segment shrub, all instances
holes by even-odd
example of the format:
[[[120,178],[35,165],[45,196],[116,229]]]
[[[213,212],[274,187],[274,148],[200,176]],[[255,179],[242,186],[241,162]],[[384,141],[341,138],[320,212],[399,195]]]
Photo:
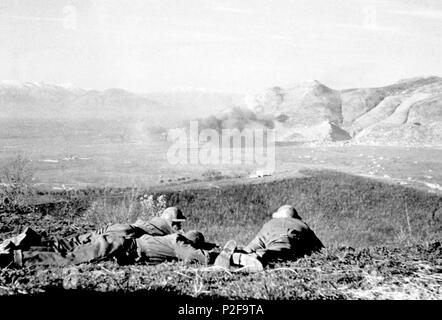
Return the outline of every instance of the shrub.
[[[108,192],[101,198],[94,200],[83,216],[89,221],[99,226],[116,223],[132,223],[138,219],[148,220],[161,214],[167,206],[166,195],[160,195],[156,198],[152,195],[137,196],[135,188],[128,193],[124,194],[123,197]]]
[[[144,196],[140,197],[141,211],[138,217],[139,218],[144,220],[148,220],[154,217],[161,215],[162,212],[166,209],[167,205],[167,200],[165,195],[160,195],[155,199],[153,195],[149,195],[149,197],[146,193]]]
[[[2,167],[0,171],[0,179],[1,183],[0,188],[0,196],[3,203],[10,207],[16,207],[20,210],[27,206],[29,210],[34,202],[36,192],[33,186],[33,180],[34,172],[30,166],[30,160],[20,154],[17,157],[11,160]]]
[[[98,227],[115,223],[132,223],[136,218],[140,210],[140,205],[136,200],[136,194],[134,189],[132,192],[125,194],[121,200],[121,196],[119,201],[115,201],[114,197],[110,192],[105,192],[104,196],[93,201],[90,206],[85,212],[84,217],[89,221],[93,223]]]

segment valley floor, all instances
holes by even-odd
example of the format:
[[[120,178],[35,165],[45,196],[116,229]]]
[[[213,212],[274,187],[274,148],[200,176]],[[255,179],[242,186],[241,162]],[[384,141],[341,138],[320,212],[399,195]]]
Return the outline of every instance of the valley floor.
[[[246,180],[254,181],[252,177],[260,168],[249,165],[206,165],[196,164],[174,165],[167,161],[168,144],[163,141],[117,141],[106,139],[81,140],[68,143],[54,139],[0,139],[0,166],[4,165],[18,154],[24,155],[31,160],[31,168],[35,172],[34,183],[40,188],[51,190],[60,190],[79,189],[89,187],[143,187],[185,184],[223,179]],[[348,145],[307,146],[280,144],[276,146],[274,177],[288,176],[297,176],[299,171],[306,169],[330,169],[380,179],[403,185],[407,185],[442,194],[442,148],[391,147]]]

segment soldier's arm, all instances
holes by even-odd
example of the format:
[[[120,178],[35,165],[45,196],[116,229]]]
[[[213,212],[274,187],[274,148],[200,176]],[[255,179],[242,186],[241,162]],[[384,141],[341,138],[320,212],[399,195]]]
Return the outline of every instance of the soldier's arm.
[[[309,255],[310,253],[320,251],[324,246],[322,242],[321,241],[311,229],[309,229],[307,238],[308,242],[308,251]]]
[[[187,263],[196,262],[202,263],[203,264],[208,264],[209,260],[209,256],[208,251],[200,249],[198,249],[192,246],[192,244],[180,241],[178,242],[177,242],[175,250],[176,256],[179,260],[182,260]]]
[[[271,227],[269,224],[272,220],[264,224],[253,239],[243,248],[243,250],[249,253],[259,251],[257,250],[262,250],[266,248],[266,244],[267,240],[266,239]]]
[[[265,243],[264,234],[263,230],[261,229],[258,233],[253,240],[251,240],[249,244],[248,244],[242,249],[248,253],[255,252],[258,250],[265,249],[266,247]]]

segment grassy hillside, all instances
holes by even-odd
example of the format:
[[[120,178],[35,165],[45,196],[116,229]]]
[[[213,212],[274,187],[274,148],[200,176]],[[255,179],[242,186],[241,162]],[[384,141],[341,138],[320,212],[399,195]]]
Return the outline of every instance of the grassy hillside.
[[[162,194],[166,195],[167,205],[179,205],[189,218],[186,227],[201,229],[210,239],[222,243],[231,238],[235,238],[239,242],[245,244],[278,207],[286,203],[294,205],[302,217],[314,230],[326,245],[347,245],[356,247],[391,244],[436,239],[442,235],[442,196],[395,184],[389,184],[375,180],[331,171],[304,171],[304,176],[277,180],[263,183],[231,183],[203,187],[201,183],[196,187],[191,184],[171,187],[157,187],[146,190],[122,189],[89,189],[78,191],[54,193],[41,197],[57,199],[59,203],[50,206],[40,205],[39,210],[46,214],[45,219],[62,221],[67,225],[72,221],[81,222],[82,228],[77,231],[112,222],[132,222],[143,212],[138,200],[143,194],[152,194],[155,198]],[[37,218],[33,221],[29,215],[16,215],[17,223],[6,223],[7,219],[11,220],[13,216],[9,215],[1,219],[3,236],[18,232],[24,223],[46,224]],[[62,235],[70,233],[68,228]]]
[[[250,240],[272,211],[284,203],[293,204],[327,247],[320,253],[291,262],[277,264],[260,274],[246,274],[213,270],[199,266],[168,263],[157,266],[140,265],[120,266],[113,261],[64,268],[60,267],[46,268],[0,269],[0,295],[53,292],[60,294],[83,294],[94,292],[111,292],[138,293],[149,296],[170,295],[175,297],[249,299],[360,299],[410,298],[440,299],[442,293],[440,284],[442,197],[413,189],[330,171],[311,171],[302,177],[265,183],[224,185],[219,187],[179,187],[145,190],[85,190],[76,194],[61,193],[51,195],[59,200],[63,198],[73,206],[52,211],[28,213],[0,213],[0,238],[17,232],[25,225],[32,225],[37,229],[61,236],[77,233],[111,222],[131,222],[143,213],[138,198],[143,194],[167,195],[168,205],[178,204],[189,218],[185,228],[197,228],[203,231],[209,240],[222,243],[231,238],[243,244]]]
[[[439,238],[442,233],[442,218],[437,210],[442,207],[442,197],[402,186],[383,183],[378,181],[331,171],[308,171],[305,177],[282,180],[259,184],[238,184],[206,189],[177,191],[151,190],[159,194],[167,194],[170,204],[178,204],[189,216],[189,225],[203,230],[219,241],[224,241],[231,236],[244,243],[279,206],[286,203],[294,205],[300,214],[316,232],[326,245],[337,245],[364,246],[399,243],[406,241]]]

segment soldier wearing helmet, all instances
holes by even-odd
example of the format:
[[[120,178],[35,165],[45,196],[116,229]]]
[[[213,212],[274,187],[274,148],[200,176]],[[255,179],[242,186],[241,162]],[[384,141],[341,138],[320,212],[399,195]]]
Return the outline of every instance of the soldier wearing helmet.
[[[77,236],[65,239],[57,239],[55,246],[61,251],[71,251],[76,246],[90,242],[92,237],[105,234],[114,234],[128,238],[138,238],[143,235],[158,236],[162,236],[182,232],[182,223],[186,221],[186,218],[178,207],[168,207],[163,211],[159,217],[154,217],[150,220],[138,219],[134,224],[122,224],[118,223],[109,225],[92,232]]]
[[[34,246],[44,246],[62,255],[65,255],[96,240],[96,238],[100,239],[102,247],[108,247],[107,241],[123,238],[126,239],[137,239],[144,235],[153,236],[164,236],[182,232],[182,224],[186,219],[181,210],[176,207],[167,207],[159,217],[155,217],[147,221],[140,219],[133,224],[112,224],[91,232],[67,238],[58,239],[56,238],[42,242],[42,236],[29,227],[26,227],[22,233],[15,237],[3,241],[0,245],[0,253],[10,250],[26,250],[29,245]],[[90,254],[86,254],[83,247],[83,253],[90,257],[94,254],[92,250]]]
[[[182,223],[186,221],[186,218],[178,207],[168,207],[163,211],[159,217],[155,217],[149,220],[139,219],[134,223],[130,225],[126,224],[114,224],[103,228],[95,232],[97,234],[103,234],[109,232],[126,233],[124,232],[134,233],[140,236],[136,236],[133,238],[137,238],[142,235],[147,234],[153,236],[162,236],[178,232],[182,232]]]
[[[233,265],[243,266],[250,271],[258,271],[262,270],[264,266],[270,262],[281,259],[292,259],[308,255],[319,250],[324,247],[322,243],[315,234],[301,218],[294,207],[289,205],[284,205],[272,214],[272,219],[265,223],[253,240],[241,250],[237,250],[235,241],[231,240],[226,244],[223,250],[215,261],[215,265],[222,267],[227,268]]]
[[[186,221],[186,217],[185,217],[180,209],[176,207],[168,207],[162,213],[159,218],[154,218],[147,223],[154,226],[159,225],[164,225],[164,221],[170,228],[162,228],[165,230],[169,229],[169,233],[173,233],[182,231],[182,223]],[[138,220],[135,224],[149,231],[152,228],[148,225],[146,225],[143,221]]]
[[[192,230],[184,234],[177,233],[160,236],[151,236],[146,234],[136,239],[132,238],[127,238],[115,233],[110,233],[98,235],[92,238],[90,242],[78,246],[67,254],[63,254],[45,249],[41,250],[15,250],[8,255],[4,255],[3,264],[17,267],[37,265],[55,265],[59,266],[74,265],[84,263],[91,263],[106,260],[115,259],[118,263],[123,264],[138,262],[143,262],[149,264],[158,264],[167,261],[176,261],[180,260],[186,263],[198,262],[204,264],[212,263],[217,253],[211,250],[217,246],[212,243],[208,243],[201,232]]]

